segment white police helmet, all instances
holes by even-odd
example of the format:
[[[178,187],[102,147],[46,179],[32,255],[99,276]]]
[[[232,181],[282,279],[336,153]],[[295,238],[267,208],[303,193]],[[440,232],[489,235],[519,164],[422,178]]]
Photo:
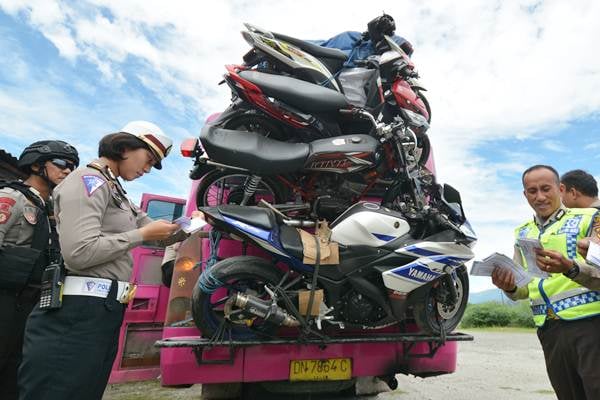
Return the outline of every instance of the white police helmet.
[[[127,123],[119,132],[131,134],[146,143],[156,158],[157,162],[154,167],[157,169],[162,169],[161,161],[169,154],[173,143],[169,137],[165,135],[161,129],[156,125],[150,122],[141,120]]]

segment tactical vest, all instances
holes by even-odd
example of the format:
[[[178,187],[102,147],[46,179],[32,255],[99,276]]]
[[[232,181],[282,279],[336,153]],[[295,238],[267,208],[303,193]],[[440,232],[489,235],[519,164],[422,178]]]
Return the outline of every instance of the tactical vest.
[[[535,324],[539,327],[543,325],[548,315],[557,317],[566,320],[573,320],[585,318],[600,314],[600,292],[587,289],[560,273],[556,273],[545,279],[534,278],[528,285],[530,302]],[[583,262],[585,261],[577,252],[577,241],[587,236],[593,221],[593,217],[598,211],[594,209],[567,209],[564,215],[558,220],[543,228],[541,232],[533,219],[515,229],[515,238],[534,238],[539,240],[544,249],[557,251],[567,258]],[[527,270],[526,260],[522,256],[522,262]]]
[[[34,229],[31,245],[25,248],[20,246],[8,247],[5,246],[0,252],[0,288],[14,290],[20,290],[28,284],[40,284],[43,271],[49,262],[50,250],[54,246],[58,246],[58,242],[53,240],[50,243],[50,237],[52,231],[48,216],[47,210],[44,204],[35,194],[31,192],[29,186],[19,181],[0,181],[0,188],[9,187],[20,192],[29,200],[34,204],[37,210],[37,222]]]

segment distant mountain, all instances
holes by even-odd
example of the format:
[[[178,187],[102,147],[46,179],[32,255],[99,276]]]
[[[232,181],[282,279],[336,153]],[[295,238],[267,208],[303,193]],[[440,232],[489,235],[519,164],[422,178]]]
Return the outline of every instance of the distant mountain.
[[[474,304],[482,303],[487,302],[495,302],[507,304],[517,304],[506,297],[500,289],[490,289],[483,291],[469,294],[469,303]]]

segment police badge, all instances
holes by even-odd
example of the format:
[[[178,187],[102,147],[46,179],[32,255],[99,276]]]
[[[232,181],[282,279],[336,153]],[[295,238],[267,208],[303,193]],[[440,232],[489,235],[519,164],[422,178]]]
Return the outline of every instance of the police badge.
[[[37,218],[38,210],[35,206],[25,205],[23,209],[23,215],[26,220],[29,224],[34,225],[37,223]]]

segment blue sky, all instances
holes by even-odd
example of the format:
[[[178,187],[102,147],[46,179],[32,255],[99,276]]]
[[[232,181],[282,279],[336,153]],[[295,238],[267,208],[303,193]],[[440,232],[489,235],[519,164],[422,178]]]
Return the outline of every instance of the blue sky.
[[[600,55],[596,52],[600,28],[600,3],[593,1],[414,1],[365,3],[361,1],[327,2],[261,1],[185,2],[88,0],[75,2],[48,0],[25,1],[0,0],[0,147],[16,155],[31,141],[50,138],[61,138],[75,144],[86,161],[94,157],[98,140],[131,120],[144,119],[155,122],[174,138],[176,151],[182,139],[197,135],[206,116],[225,108],[229,99],[228,89],[217,85],[227,63],[237,63],[249,48],[239,33],[245,21],[293,36],[312,39],[326,38],[345,30],[364,30],[367,21],[384,10],[395,17],[399,34],[410,40],[415,48],[413,59],[427,88],[434,115],[430,132],[440,180],[451,183],[461,191],[467,212],[480,239],[475,253],[481,258],[493,251],[511,254],[512,228],[532,214],[521,194],[520,173],[534,163],[552,164],[561,172],[580,167],[600,178]],[[135,201],[143,191],[186,197],[190,182],[186,174],[192,164],[174,151],[162,170],[126,185]],[[473,291],[492,287],[487,278],[472,279]]]

